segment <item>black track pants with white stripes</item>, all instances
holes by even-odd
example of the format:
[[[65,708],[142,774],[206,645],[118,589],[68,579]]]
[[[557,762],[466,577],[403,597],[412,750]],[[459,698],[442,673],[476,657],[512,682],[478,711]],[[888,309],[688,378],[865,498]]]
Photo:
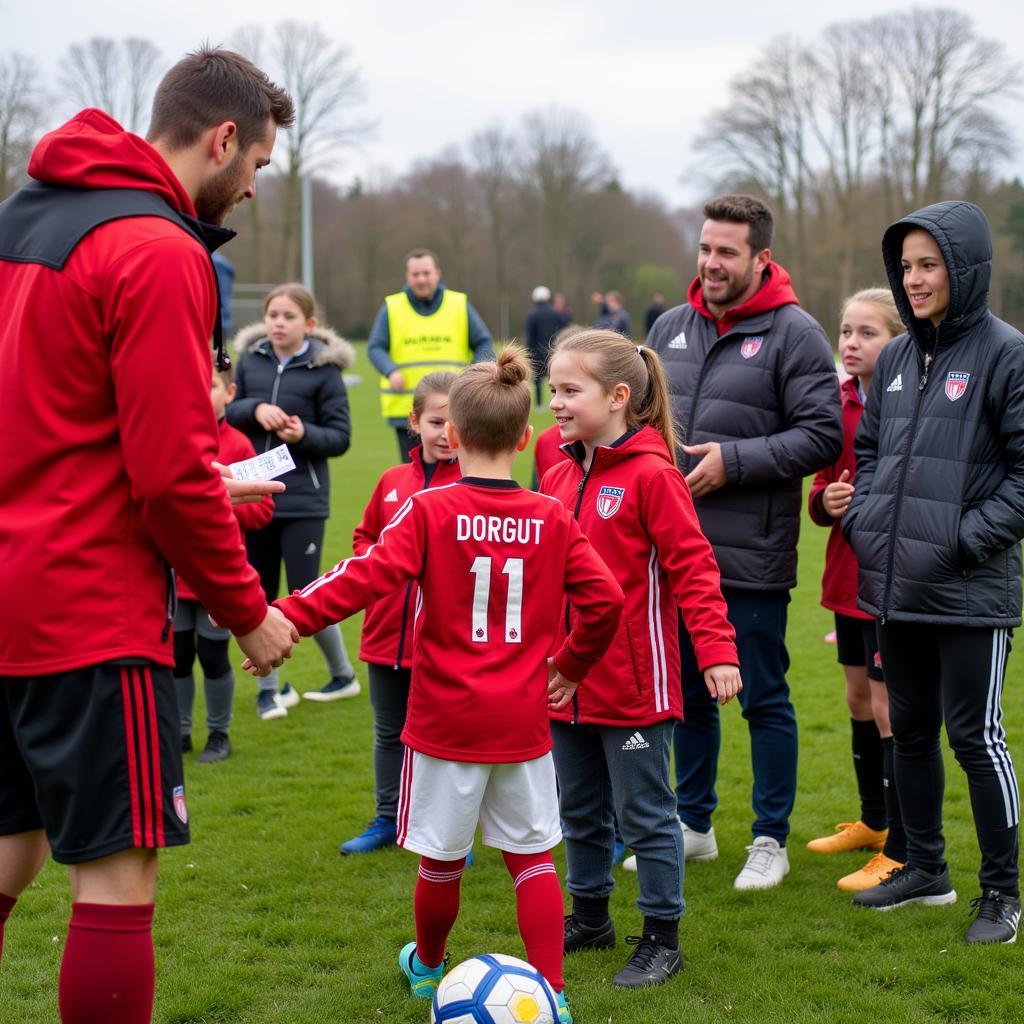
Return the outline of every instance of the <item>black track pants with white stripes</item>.
[[[889,622],[878,627],[879,647],[889,696],[891,721],[895,743],[895,779],[908,841],[908,863],[934,873],[945,867],[942,821],[944,774],[939,738],[943,721],[955,756],[968,778],[971,802],[981,855],[980,886],[1018,895],[1018,847],[1019,791],[1002,724],[1001,698],[1011,631],[1004,629],[965,628],[940,625]]]

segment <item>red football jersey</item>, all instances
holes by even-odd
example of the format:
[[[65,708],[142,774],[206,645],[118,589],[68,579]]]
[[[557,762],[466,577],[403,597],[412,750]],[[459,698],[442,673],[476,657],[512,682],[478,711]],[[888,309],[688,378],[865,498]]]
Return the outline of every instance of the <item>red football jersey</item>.
[[[402,741],[412,749],[446,760],[504,763],[527,761],[547,753],[552,748],[547,710],[548,656],[567,679],[580,680],[601,658],[615,634],[624,598],[613,576],[561,502],[524,489],[511,480],[467,479],[411,495],[367,553],[341,562],[302,590],[275,603],[306,637],[414,580],[420,583],[410,697]],[[574,628],[555,651],[564,593],[576,609]]]

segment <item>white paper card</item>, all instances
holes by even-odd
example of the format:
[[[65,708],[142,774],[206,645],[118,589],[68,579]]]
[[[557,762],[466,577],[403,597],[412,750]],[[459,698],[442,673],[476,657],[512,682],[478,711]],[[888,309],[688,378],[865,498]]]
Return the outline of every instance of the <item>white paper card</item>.
[[[247,460],[231,463],[230,468],[236,480],[270,480],[280,476],[295,468],[295,464],[286,443]]]

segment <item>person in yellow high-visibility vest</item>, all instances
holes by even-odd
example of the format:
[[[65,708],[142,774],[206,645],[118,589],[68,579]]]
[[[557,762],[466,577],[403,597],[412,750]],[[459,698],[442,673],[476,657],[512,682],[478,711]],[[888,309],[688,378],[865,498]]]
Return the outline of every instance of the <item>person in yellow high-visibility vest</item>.
[[[439,370],[458,370],[472,362],[494,360],[491,334],[465,294],[447,288],[441,281],[441,268],[435,253],[423,248],[416,248],[406,258],[406,284],[401,292],[387,296],[376,317],[369,339],[368,358],[381,375],[379,383],[382,414],[396,431],[401,457],[406,460],[417,439],[407,428],[413,393],[420,378]]]

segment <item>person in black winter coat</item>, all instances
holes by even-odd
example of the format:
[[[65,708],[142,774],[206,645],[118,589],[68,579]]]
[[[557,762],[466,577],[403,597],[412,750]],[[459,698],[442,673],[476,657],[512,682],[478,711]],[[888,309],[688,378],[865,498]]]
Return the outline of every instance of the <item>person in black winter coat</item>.
[[[277,497],[273,521],[264,530],[245,535],[249,559],[258,572],[269,602],[278,596],[282,558],[285,565],[289,592],[303,587],[319,576],[321,552],[330,494],[328,459],[346,453],[351,439],[349,404],[341,371],[354,363],[354,348],[329,328],[317,326],[314,297],[299,284],[287,284],[274,289],[265,300],[263,321],[242,330],[234,340],[238,358],[236,398],[227,409],[228,422],[248,436],[258,454],[287,443],[296,467],[281,478],[288,489]],[[361,691],[336,623],[315,636],[327,662],[330,678],[322,688],[304,692],[306,699],[324,702],[355,696]],[[276,672],[260,680],[257,709],[262,720],[284,717],[300,698],[287,682],[279,693]]]
[[[546,286],[540,285],[533,290],[532,299],[534,304],[525,316],[524,331],[532,365],[536,398],[536,405],[541,406],[543,380],[547,373],[547,364],[552,339],[564,325],[562,315],[557,312],[551,301],[551,293]]]
[[[880,354],[873,388],[856,437],[857,486],[842,525],[859,561],[859,605],[878,619],[879,648],[886,678],[895,746],[895,778],[908,840],[908,863],[874,888],[858,894],[853,903],[883,910],[910,902],[942,904],[956,900],[944,854],[942,826],[943,778],[940,732],[944,719],[951,746],[967,776],[981,856],[981,895],[966,940],[970,943],[1013,942],[1020,915],[1018,860],[1019,792],[1002,725],[1001,695],[1012,628],[1021,624],[1021,539],[1024,534],[1024,336],[988,312],[992,250],[990,231],[981,209],[967,202],[945,202],[919,210],[888,228],[882,241],[883,257],[895,300],[909,329]]]

